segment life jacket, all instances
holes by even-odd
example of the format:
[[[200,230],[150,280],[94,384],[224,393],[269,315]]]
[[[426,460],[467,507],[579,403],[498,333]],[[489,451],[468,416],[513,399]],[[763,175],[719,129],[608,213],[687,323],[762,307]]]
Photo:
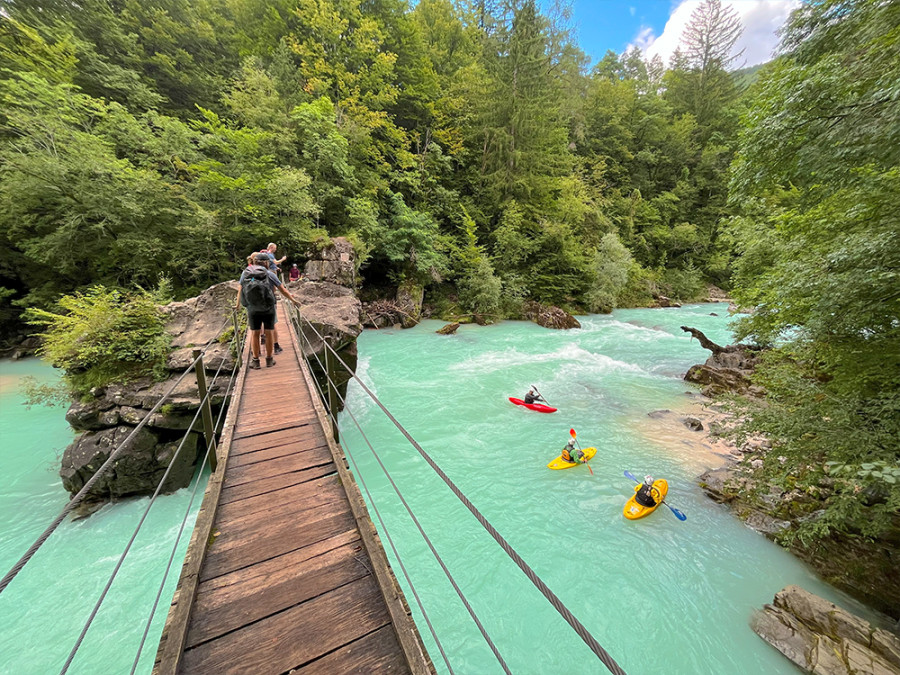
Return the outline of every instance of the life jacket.
[[[635,499],[640,504],[648,507],[655,506],[657,503],[652,493],[656,488],[651,485],[642,484],[638,490]]]
[[[242,297],[249,312],[258,313],[266,313],[274,311],[276,300],[266,268],[257,265],[253,265],[247,268],[242,291]]]
[[[563,448],[561,455],[562,459],[568,462],[572,462],[574,461],[570,455],[568,446],[567,446]]]

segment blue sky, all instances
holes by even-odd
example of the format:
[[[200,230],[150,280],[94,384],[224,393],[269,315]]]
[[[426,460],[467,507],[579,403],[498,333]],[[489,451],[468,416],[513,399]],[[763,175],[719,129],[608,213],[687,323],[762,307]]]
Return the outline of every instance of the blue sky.
[[[680,36],[692,13],[703,0],[571,0],[572,18],[579,46],[591,57],[593,63],[601,59],[608,49],[621,53],[631,44],[640,47],[648,57],[658,54],[666,61],[678,45]],[[800,0],[721,0],[736,12],[743,22],[744,32],[736,46],[736,50],[743,50],[743,55],[735,62],[734,67],[750,66],[769,61],[778,42],[777,31],[783,25],[791,10],[800,5]],[[552,0],[541,0],[543,6],[549,7]]]
[[[642,28],[649,27],[653,29],[656,36],[661,34],[670,15],[673,3],[669,0],[573,0],[572,4],[573,18],[580,47],[596,62],[601,59],[608,49],[621,53],[636,39]]]

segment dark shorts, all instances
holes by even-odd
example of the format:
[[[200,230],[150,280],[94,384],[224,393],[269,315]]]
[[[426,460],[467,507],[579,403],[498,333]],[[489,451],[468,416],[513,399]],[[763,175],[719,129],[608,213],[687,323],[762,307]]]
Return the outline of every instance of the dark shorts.
[[[249,329],[253,331],[261,330],[259,329],[264,326],[268,330],[273,330],[275,326],[276,318],[275,310],[268,312],[256,313],[248,311],[248,317]]]

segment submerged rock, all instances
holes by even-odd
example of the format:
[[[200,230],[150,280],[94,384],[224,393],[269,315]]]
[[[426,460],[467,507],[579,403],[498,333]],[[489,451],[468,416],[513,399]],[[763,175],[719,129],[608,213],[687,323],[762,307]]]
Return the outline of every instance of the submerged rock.
[[[436,331],[437,334],[446,335],[450,335],[455,334],[460,326],[459,322],[454,322],[446,325],[440,329]]]
[[[552,306],[546,306],[534,301],[529,301],[524,304],[523,311],[525,318],[547,328],[558,329],[566,329],[579,328],[582,326],[575,317],[558,307]]]
[[[775,595],[773,604],[767,604],[752,617],[751,626],[756,633],[806,672],[822,675],[900,675],[900,638],[882,629],[873,626],[868,622],[797,586],[788,586]]]

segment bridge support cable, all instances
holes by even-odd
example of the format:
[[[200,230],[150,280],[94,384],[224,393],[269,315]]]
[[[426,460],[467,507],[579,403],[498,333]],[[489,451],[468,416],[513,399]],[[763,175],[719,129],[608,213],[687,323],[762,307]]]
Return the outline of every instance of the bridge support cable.
[[[330,351],[342,366],[384,413],[465,506],[532,583],[544,596],[576,633],[613,675],[625,675],[625,672],[574,615],[495,528],[487,520],[446,474],[391,413],[377,397],[346,363],[328,343],[326,339],[311,323],[300,316],[300,320],[305,321],[323,344],[325,349]]]
[[[189,436],[212,396],[214,386],[220,374],[225,361],[223,359],[192,420],[171,458],[167,467],[140,518],[133,532],[96,603],[84,625],[59,674],[66,674],[80,647],[92,623],[100,609],[147,517],[161,491],[164,484],[183,448]],[[210,447],[214,447],[215,439],[209,437],[204,458],[194,491],[195,493],[202,474],[202,470],[210,456]],[[202,352],[195,357],[198,368],[203,368]],[[154,612],[159,598],[159,594],[153,606]],[[182,529],[187,519],[187,513],[182,524]],[[150,619],[149,625],[152,620],[152,613]],[[190,509],[189,503],[188,514]]]
[[[160,409],[164,403],[182,381],[191,371],[212,343],[212,338],[204,347],[200,355],[195,358],[185,369],[177,380],[163,395],[139,423],[85,484],[67,503],[61,512],[0,581],[0,594],[6,588],[66,517],[70,513],[81,503],[86,495],[107,470],[121,455],[138,433],[149,421],[152,415]]]
[[[430,619],[429,615],[422,602],[419,596],[415,586],[400,556],[392,537],[370,492],[367,484],[359,469],[354,457],[350,454],[349,456],[354,468],[355,473],[365,492],[374,511],[381,528],[380,531],[386,538],[391,548],[416,602],[419,609],[422,614],[447,668],[451,675],[454,675],[454,671],[450,663],[447,655]],[[318,356],[312,348],[312,345],[301,329],[298,333],[305,339],[310,347],[310,352],[315,358],[321,368],[323,365]],[[328,400],[325,395],[317,379],[313,377],[312,380],[319,394],[320,398],[324,401]],[[329,408],[328,415],[331,418],[332,424],[340,430],[340,426],[335,412]],[[372,448],[355,417],[353,417],[346,405],[345,408],[350,415],[369,447]],[[332,381],[330,384],[336,393],[336,386]],[[456,589],[455,583],[450,576],[451,581]],[[402,499],[402,495],[397,491],[398,495]],[[324,370],[327,378],[327,370]],[[343,397],[341,400],[344,403]]]
[[[170,556],[141,638],[131,670],[129,675],[134,675],[138,666],[140,657],[150,629],[170,572],[197,493],[198,488],[201,483],[206,466],[214,449],[211,442],[209,443],[204,454],[204,459],[197,473],[197,477],[177,535],[173,544]],[[231,391],[236,377],[241,365],[242,356],[246,341],[246,337],[237,350],[237,356],[225,393],[226,398]],[[214,434],[220,433],[219,424],[222,420],[227,406],[221,405],[214,427]],[[218,371],[213,379],[213,386],[218,375]],[[235,330],[235,343],[239,333]],[[236,318],[234,324],[237,328]]]

